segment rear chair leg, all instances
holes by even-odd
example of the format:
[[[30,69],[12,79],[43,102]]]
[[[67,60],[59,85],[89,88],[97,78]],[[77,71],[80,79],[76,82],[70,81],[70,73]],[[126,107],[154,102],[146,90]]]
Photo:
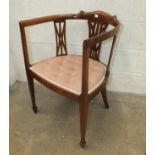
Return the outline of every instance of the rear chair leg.
[[[32,103],[32,108],[35,114],[36,112],[37,114],[38,109],[35,103],[35,99],[34,86],[34,82],[33,78],[29,75],[27,73],[27,77],[29,89],[30,94]]]
[[[83,149],[85,147],[86,143],[85,139],[86,133],[87,122],[88,112],[88,102],[84,101],[85,102],[80,102],[79,106],[80,114],[80,124],[81,138],[80,145]]]
[[[109,109],[109,104],[108,103],[106,91],[106,87],[104,87],[101,91],[102,97],[106,108]]]

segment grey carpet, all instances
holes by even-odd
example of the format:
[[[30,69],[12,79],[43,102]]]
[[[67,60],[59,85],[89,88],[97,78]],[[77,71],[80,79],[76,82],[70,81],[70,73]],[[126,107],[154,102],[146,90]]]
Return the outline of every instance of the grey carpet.
[[[36,102],[39,109],[38,113],[34,114],[32,111],[30,98],[26,82],[18,82],[10,88],[10,155],[143,155],[145,152],[145,96],[141,96],[130,94],[125,94],[110,92],[108,92],[108,96],[110,107],[109,111],[104,108],[103,102],[100,94],[90,103],[87,133],[87,146],[85,149],[81,149],[79,145],[80,138],[79,121],[79,112],[78,103],[72,101],[67,98],[63,97],[40,85],[35,84],[36,92]]]

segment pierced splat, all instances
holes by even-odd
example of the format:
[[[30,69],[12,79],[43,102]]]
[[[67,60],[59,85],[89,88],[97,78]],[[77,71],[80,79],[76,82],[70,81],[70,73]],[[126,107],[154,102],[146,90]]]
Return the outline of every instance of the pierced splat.
[[[106,28],[107,30],[108,25],[104,25],[101,23],[94,22],[90,21],[88,21],[89,33],[89,38],[100,34],[105,32]],[[89,55],[90,57],[96,60],[99,60],[99,56],[101,47],[101,43],[97,43],[96,45],[90,48]]]
[[[56,55],[59,56],[63,55],[67,55],[67,51],[66,38],[66,22],[65,20],[63,21],[55,21],[54,24],[55,31],[56,45]]]

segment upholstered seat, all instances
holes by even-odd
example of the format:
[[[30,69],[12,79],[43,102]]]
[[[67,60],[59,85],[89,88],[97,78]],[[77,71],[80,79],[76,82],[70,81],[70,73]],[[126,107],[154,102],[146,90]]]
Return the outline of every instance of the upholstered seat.
[[[36,74],[47,81],[55,85],[64,89],[77,95],[79,95],[81,94],[82,82],[82,56],[71,55],[69,56],[60,56],[44,60],[36,64],[32,65],[32,67],[30,67],[30,70],[35,74]],[[88,93],[90,93],[98,87],[104,79],[106,71],[106,65],[90,58],[89,61],[89,84],[88,82],[89,88],[88,86],[89,90]]]

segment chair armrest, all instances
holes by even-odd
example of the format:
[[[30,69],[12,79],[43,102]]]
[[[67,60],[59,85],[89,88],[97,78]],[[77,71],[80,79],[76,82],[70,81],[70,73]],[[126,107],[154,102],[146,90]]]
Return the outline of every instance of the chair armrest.
[[[87,43],[86,43],[89,48],[92,47],[98,43],[110,38],[116,35],[119,30],[120,26],[120,24],[118,24],[115,28],[107,32],[99,34],[98,36],[94,36],[85,40]]]
[[[74,14],[61,14],[63,15],[59,15],[45,16],[36,18],[24,20],[19,22],[20,25],[24,27],[31,26],[35,25],[49,22],[57,20],[67,19],[68,17],[68,19],[76,15]]]
[[[100,34],[100,35],[89,38],[83,41],[83,54],[82,71],[82,94],[83,94],[87,95],[88,93],[88,88],[89,72],[89,49],[94,46],[98,43],[99,43],[109,38],[114,37],[113,40],[111,49],[109,58],[107,67],[106,76],[106,78],[109,74],[109,68],[112,56],[115,43],[116,39],[117,32],[118,32],[120,27],[120,23],[118,22],[117,26],[113,29],[107,32]]]
[[[35,18],[31,19],[23,20],[19,22],[20,26],[24,27],[31,26],[43,23],[49,22],[53,19],[50,19],[53,17],[49,16],[47,16],[43,17]]]
[[[51,16],[47,16],[36,18],[24,20],[19,22],[20,29],[21,35],[22,44],[24,59],[26,69],[27,68],[31,66],[29,58],[29,55],[27,43],[25,29],[25,27],[32,26],[39,24],[50,22],[56,20],[56,19],[65,18],[65,15],[55,15]]]

